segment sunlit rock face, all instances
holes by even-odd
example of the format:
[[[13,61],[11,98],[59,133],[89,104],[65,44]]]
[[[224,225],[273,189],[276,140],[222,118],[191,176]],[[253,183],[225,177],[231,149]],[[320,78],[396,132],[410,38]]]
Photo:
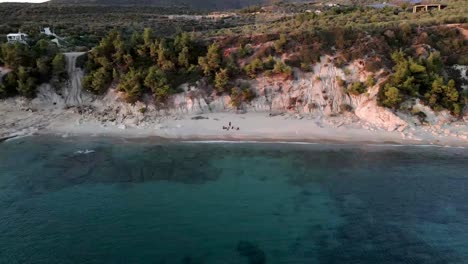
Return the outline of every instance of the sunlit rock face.
[[[348,84],[358,81],[364,82],[371,73],[363,71],[362,63],[356,61],[348,66],[346,72],[341,68],[335,67],[330,61],[328,57],[324,56],[320,63],[315,64],[310,74],[295,70],[294,78],[286,79],[281,76],[274,76],[270,77],[260,76],[254,80],[241,80],[247,82],[256,95],[255,99],[248,103],[243,103],[238,109],[232,106],[230,97],[226,95],[217,95],[208,91],[213,90],[205,83],[201,82],[191,86],[185,85],[180,88],[184,91],[171,97],[168,112],[175,114],[199,114],[213,112],[233,112],[237,111],[250,112],[290,113],[295,114],[317,116],[334,116],[342,114],[347,109],[355,114],[358,118],[375,126],[391,131],[407,126],[406,122],[387,109],[377,105],[378,84],[369,88],[367,93],[359,95],[351,95],[346,92],[344,87],[339,80],[343,81]]]

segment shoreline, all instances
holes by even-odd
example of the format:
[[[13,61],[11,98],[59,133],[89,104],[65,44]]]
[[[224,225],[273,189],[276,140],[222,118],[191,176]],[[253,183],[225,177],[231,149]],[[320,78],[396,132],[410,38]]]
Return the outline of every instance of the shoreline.
[[[121,120],[113,121],[100,119],[102,112],[87,114],[80,113],[74,109],[43,108],[35,111],[23,110],[16,107],[0,105],[0,142],[16,137],[31,135],[50,135],[60,137],[109,137],[144,141],[156,139],[160,141],[182,141],[205,142],[214,141],[223,142],[256,142],[300,144],[366,144],[447,146],[468,148],[468,142],[463,135],[468,135],[468,127],[465,122],[449,125],[441,128],[439,133],[434,133],[434,127],[430,126],[425,127],[419,126],[408,127],[403,130],[388,131],[358,120],[352,116],[325,117],[321,116],[292,114],[284,113],[272,116],[267,112],[250,112],[242,114],[227,112],[189,114],[145,115],[134,115]],[[224,129],[230,122],[234,128],[228,131]],[[445,134],[441,131],[450,129],[450,134]]]
[[[468,149],[468,146],[463,144],[454,144],[450,145],[444,144],[437,144],[432,142],[410,141],[385,141],[381,142],[377,141],[361,141],[357,140],[349,141],[325,139],[303,139],[265,138],[225,138],[221,137],[217,138],[205,137],[175,138],[171,138],[155,136],[129,136],[113,134],[94,134],[90,135],[82,134],[59,134],[55,132],[47,131],[43,131],[25,135],[12,136],[7,138],[0,138],[0,144],[6,142],[13,141],[29,137],[52,137],[68,139],[78,138],[79,139],[102,138],[123,140],[128,141],[142,143],[162,142],[167,143],[209,144],[274,144],[297,145],[334,145],[353,146],[361,145],[365,146],[398,147],[423,147],[446,148]]]

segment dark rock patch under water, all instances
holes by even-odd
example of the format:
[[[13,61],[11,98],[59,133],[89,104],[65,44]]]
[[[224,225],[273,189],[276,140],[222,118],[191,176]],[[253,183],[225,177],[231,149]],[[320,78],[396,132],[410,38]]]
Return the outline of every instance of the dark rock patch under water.
[[[266,258],[265,251],[261,250],[259,246],[251,242],[247,241],[239,241],[237,245],[237,252],[238,252],[240,256],[247,258],[249,264],[262,264],[266,263]]]

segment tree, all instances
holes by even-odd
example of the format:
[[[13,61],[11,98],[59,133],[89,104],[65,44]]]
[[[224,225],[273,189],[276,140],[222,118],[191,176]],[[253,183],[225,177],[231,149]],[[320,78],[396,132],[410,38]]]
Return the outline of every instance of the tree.
[[[52,65],[53,73],[54,75],[59,77],[62,78],[66,75],[66,59],[64,54],[62,53],[60,53],[56,55],[52,61]]]
[[[158,53],[158,65],[165,71],[171,71],[175,69],[175,65],[174,64],[170,59],[172,54],[170,49],[165,39],[163,39],[159,42]]]
[[[398,88],[388,85],[386,85],[384,89],[385,98],[382,103],[383,103],[383,105],[387,107],[397,109],[402,100],[402,98],[398,89]]]
[[[189,56],[190,56],[188,47],[183,47],[179,54],[178,59],[178,63],[180,67],[187,68],[189,67]]]
[[[244,70],[249,77],[253,79],[256,78],[257,74],[263,70],[263,62],[258,58],[256,58],[249,64],[244,67]]]
[[[25,45],[22,45],[17,43],[15,44],[6,43],[1,46],[2,59],[5,66],[14,70],[18,69],[18,67],[22,65],[27,66],[25,65],[28,60],[29,55],[25,47]]]
[[[142,91],[142,87],[141,82],[142,76],[140,72],[132,68],[129,72],[122,76],[122,77],[118,86],[118,90],[126,93],[126,101],[129,103],[135,103],[141,97]]]
[[[159,69],[155,66],[154,66],[149,69],[149,70],[147,75],[144,81],[144,86],[150,89],[153,93],[157,102],[159,102],[165,100],[169,95],[171,91],[168,80],[165,73],[161,70]]]
[[[17,93],[17,89],[18,83],[17,76],[15,72],[10,72],[3,76],[3,79],[4,80],[0,81],[0,98],[4,98],[13,95]]]
[[[18,78],[17,82],[18,84],[17,89],[20,95],[31,98],[35,95],[36,81],[36,79],[31,76],[29,70],[22,66],[21,65],[18,69]]]
[[[110,82],[112,78],[112,74],[105,69],[104,67],[99,67],[96,71],[92,72],[85,77],[83,83],[83,87],[87,90],[93,93],[98,94],[102,93],[106,89]]]
[[[39,74],[41,82],[42,81],[48,81],[50,78],[51,73],[50,62],[49,58],[45,57],[41,57],[36,60],[36,65],[37,71]]]
[[[400,104],[404,96],[419,97],[422,101],[427,103],[431,108],[437,111],[444,109],[450,110],[453,114],[458,115],[463,107],[464,103],[460,96],[459,92],[453,80],[446,81],[443,77],[443,63],[438,53],[436,52],[430,54],[427,59],[414,59],[411,57],[406,57],[402,50],[392,53],[392,59],[395,64],[393,68],[394,73],[390,75],[387,83],[383,89],[379,92],[379,101],[382,105],[395,108]]]
[[[199,60],[199,64],[202,68],[203,72],[206,76],[212,76],[214,72],[216,72],[221,66],[222,59],[221,52],[219,45],[215,43],[213,43],[213,44],[209,46],[206,57],[200,57]]]
[[[183,32],[175,37],[174,42],[175,51],[178,53],[182,51],[185,48],[189,49],[187,50],[192,50],[193,46],[193,42],[192,38],[190,34],[186,32]]]
[[[216,73],[215,80],[215,87],[217,91],[221,93],[224,92],[229,80],[228,70],[226,69],[221,69],[220,71]]]
[[[143,41],[145,46],[148,47],[149,47],[152,42],[153,44],[154,32],[151,28],[145,28],[143,34]]]

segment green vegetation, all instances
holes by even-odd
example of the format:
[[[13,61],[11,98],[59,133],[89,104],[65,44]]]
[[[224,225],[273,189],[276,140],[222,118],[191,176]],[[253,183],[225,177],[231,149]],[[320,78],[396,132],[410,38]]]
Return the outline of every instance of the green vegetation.
[[[346,85],[346,81],[341,78],[342,77],[337,76],[336,79],[337,83],[339,87],[344,88]]]
[[[287,43],[287,39],[285,34],[281,34],[279,39],[278,40],[274,42],[274,47],[276,52],[279,53],[283,53],[286,45]]]
[[[400,103],[406,98],[413,97],[419,98],[425,103],[435,110],[449,109],[453,114],[458,115],[463,107],[464,100],[455,86],[455,80],[445,80],[443,77],[443,64],[439,52],[431,53],[426,59],[422,58],[416,59],[405,55],[404,51],[397,51],[392,54],[392,59],[395,64],[393,68],[394,72],[389,77],[387,82],[383,84],[379,98],[382,105],[392,108],[398,108]]]
[[[258,74],[264,70],[264,65],[261,59],[257,58],[250,63],[244,67],[244,70],[247,75],[251,78],[253,79],[257,77]]]
[[[117,79],[119,82],[117,87],[120,91],[125,92],[127,101],[133,103],[140,99],[145,92],[152,92],[156,101],[161,102],[173,93],[182,80],[189,80],[193,75],[198,76],[195,64],[199,49],[188,33],[182,33],[171,39],[157,38],[151,29],[145,29],[142,34],[134,33],[129,39],[124,39],[118,31],[111,31],[89,55],[86,64],[87,75],[84,80],[84,88],[94,93],[102,93],[108,88],[112,81]],[[210,76],[213,66],[216,70],[219,57],[215,47],[210,49],[205,71]]]
[[[216,73],[215,82],[215,86],[216,90],[220,93],[224,92],[227,86],[229,79],[229,77],[227,69],[223,69]]]
[[[367,91],[367,87],[364,84],[364,83],[357,81],[356,81],[349,85],[349,86],[347,90],[348,92],[349,93],[353,95],[359,95],[364,93]]]
[[[448,7],[442,11],[413,13],[396,8],[375,9],[356,4],[345,7],[318,7],[312,3],[291,3],[276,1],[269,7],[254,6],[238,12],[235,18],[197,19],[193,16],[207,13],[180,8],[76,5],[77,6],[3,4],[0,13],[3,19],[0,25],[0,42],[3,34],[19,30],[31,34],[33,43],[30,49],[21,45],[13,45],[0,53],[0,62],[15,71],[5,76],[0,93],[1,97],[18,93],[33,97],[33,87],[52,78],[60,79],[66,77],[63,58],[54,47],[49,47],[48,41],[41,41],[36,32],[38,26],[46,21],[54,25],[54,31],[60,35],[65,36],[69,47],[96,47],[78,63],[85,65],[86,75],[83,85],[92,93],[103,93],[111,84],[124,93],[129,102],[139,101],[144,93],[152,93],[156,102],[162,102],[183,83],[204,79],[209,84],[207,90],[229,94],[235,97],[233,105],[250,96],[241,96],[251,90],[237,87],[232,88],[238,79],[278,76],[292,78],[294,70],[312,71],[311,65],[318,62],[323,54],[331,57],[327,63],[343,69],[348,79],[355,75],[350,71],[350,64],[358,63],[367,71],[375,73],[363,83],[357,82],[349,84],[339,78],[336,83],[352,94],[361,94],[387,78],[380,89],[379,104],[396,109],[406,99],[418,98],[435,110],[448,109],[454,114],[459,113],[467,100],[466,95],[460,92],[460,81],[446,73],[449,65],[468,63],[465,40],[458,27],[467,29],[467,25],[447,25],[467,22],[468,3],[462,0],[447,0]],[[305,10],[319,8],[323,12],[319,15]],[[169,14],[187,15],[182,18],[169,18]],[[89,17],[88,22],[82,24],[82,17]],[[28,19],[18,20],[17,13]]]
[[[230,98],[231,96],[231,105],[236,108],[239,109],[243,102],[248,102],[252,101],[255,97],[256,96],[253,91],[252,91],[248,85],[242,85],[239,87],[234,87],[231,91]]]
[[[64,55],[60,54],[56,45],[44,39],[40,39],[30,47],[22,44],[2,44],[0,47],[0,65],[3,65],[12,71],[4,76],[3,81],[0,85],[0,98],[18,94],[30,98],[35,96],[36,88],[39,84],[52,81],[55,82],[60,81],[66,78],[66,64]]]

